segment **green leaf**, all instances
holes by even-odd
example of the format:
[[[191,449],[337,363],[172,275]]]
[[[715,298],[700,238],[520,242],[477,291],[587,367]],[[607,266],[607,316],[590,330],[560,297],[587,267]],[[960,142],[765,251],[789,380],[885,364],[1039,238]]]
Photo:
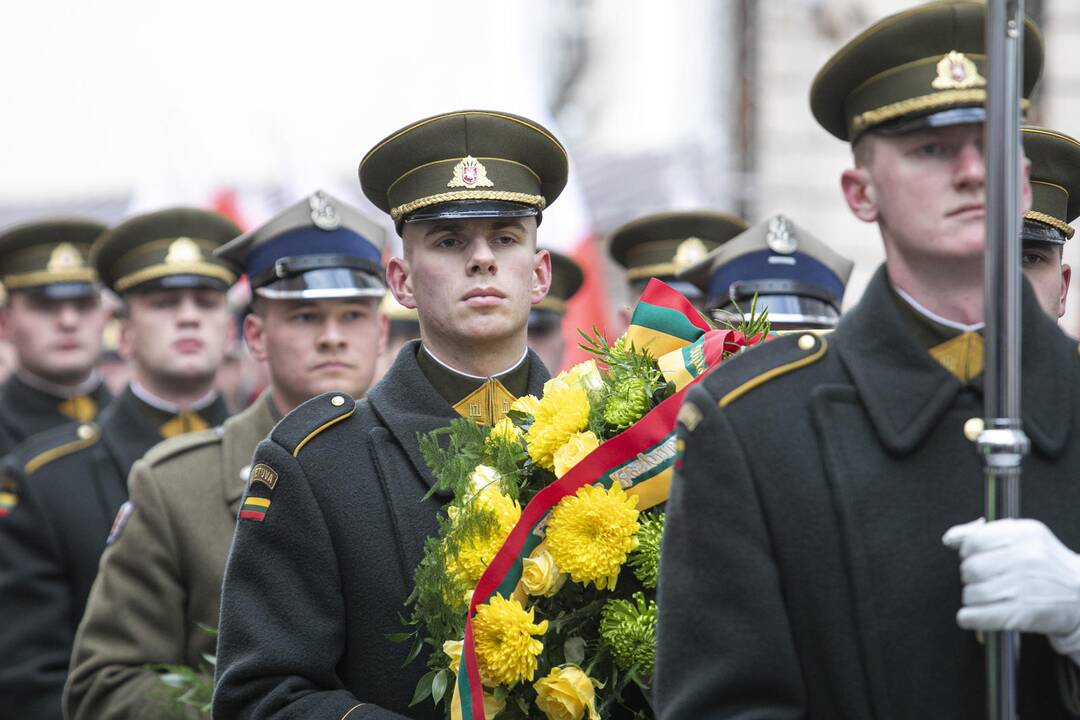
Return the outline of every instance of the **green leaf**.
[[[411,632],[402,632],[398,633],[392,633],[386,634],[386,638],[392,642],[398,643],[407,641],[413,637],[415,633]]]
[[[432,670],[425,674],[418,682],[412,699],[409,705],[411,707],[421,702],[431,695],[432,691],[432,686],[435,676],[441,671]]]
[[[433,700],[436,705],[441,701],[447,689],[450,671],[446,669],[440,671],[434,678],[432,683],[431,690]]]
[[[418,636],[413,646],[408,655],[402,664],[402,668],[411,663],[418,655],[423,647],[423,642]]]

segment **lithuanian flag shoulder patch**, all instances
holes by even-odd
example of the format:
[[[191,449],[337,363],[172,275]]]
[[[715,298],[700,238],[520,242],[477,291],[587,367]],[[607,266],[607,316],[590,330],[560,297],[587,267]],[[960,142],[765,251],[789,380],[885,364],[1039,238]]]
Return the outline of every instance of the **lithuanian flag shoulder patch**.
[[[248,496],[244,501],[239,513],[239,518],[261,522],[265,519],[266,514],[271,504],[271,499],[254,496]]]
[[[6,490],[0,490],[0,518],[8,517],[18,504],[18,496],[16,493]]]

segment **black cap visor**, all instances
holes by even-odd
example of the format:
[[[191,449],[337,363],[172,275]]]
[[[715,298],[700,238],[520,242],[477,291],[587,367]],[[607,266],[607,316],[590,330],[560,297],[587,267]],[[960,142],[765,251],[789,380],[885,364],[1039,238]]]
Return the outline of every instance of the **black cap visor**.
[[[122,294],[149,292],[163,290],[196,289],[207,289],[225,292],[229,289],[230,285],[221,279],[197,274],[175,274],[152,279],[145,281],[125,290]]]
[[[402,222],[409,223],[451,219],[490,218],[501,217],[506,218],[537,217],[539,223],[541,214],[539,209],[530,205],[507,201],[477,199],[475,200],[462,200],[440,203],[421,208],[403,218]]]
[[[920,130],[966,124],[981,124],[985,122],[986,116],[985,108],[981,106],[952,108],[919,116],[905,116],[889,122],[870,128],[869,132],[892,136],[902,135]]]
[[[100,293],[100,286],[94,283],[82,282],[62,282],[31,286],[9,290],[8,293],[20,292],[51,300],[64,300],[79,299],[96,296]]]
[[[281,278],[255,289],[254,294],[271,299],[382,298],[386,293],[386,288],[380,276],[357,268],[339,267],[319,268]]]

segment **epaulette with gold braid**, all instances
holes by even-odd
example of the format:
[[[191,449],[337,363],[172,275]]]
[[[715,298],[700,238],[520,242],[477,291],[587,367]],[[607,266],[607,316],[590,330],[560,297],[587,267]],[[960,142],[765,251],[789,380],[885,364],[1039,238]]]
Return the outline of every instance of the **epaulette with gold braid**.
[[[21,462],[22,470],[26,475],[30,475],[52,462],[97,443],[100,439],[100,429],[93,423],[69,423],[44,432],[31,438],[21,447],[16,449],[15,455]]]
[[[280,421],[271,433],[271,439],[291,452],[294,457],[316,436],[330,427],[348,418],[355,412],[356,402],[351,396],[345,393],[328,392],[310,399],[296,408]]]
[[[814,363],[824,357],[827,351],[827,336],[806,332],[784,336],[755,347],[726,362],[701,383],[721,407],[726,407],[755,389],[777,378]]]

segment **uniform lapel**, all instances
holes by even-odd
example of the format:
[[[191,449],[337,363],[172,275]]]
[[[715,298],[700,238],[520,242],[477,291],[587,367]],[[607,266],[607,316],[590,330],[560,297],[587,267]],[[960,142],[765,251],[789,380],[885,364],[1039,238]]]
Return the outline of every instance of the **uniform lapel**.
[[[222,478],[224,500],[234,515],[238,514],[241,500],[246,490],[254,450],[260,441],[267,437],[276,423],[270,392],[266,391],[253,404],[237,415],[227,420],[222,428],[222,455],[223,459]]]
[[[962,387],[960,382],[931,357],[909,329],[895,302],[882,265],[875,275],[860,302],[844,319],[830,338],[830,344],[837,352],[857,391],[881,443],[894,453],[906,454],[915,449],[950,405]]]

